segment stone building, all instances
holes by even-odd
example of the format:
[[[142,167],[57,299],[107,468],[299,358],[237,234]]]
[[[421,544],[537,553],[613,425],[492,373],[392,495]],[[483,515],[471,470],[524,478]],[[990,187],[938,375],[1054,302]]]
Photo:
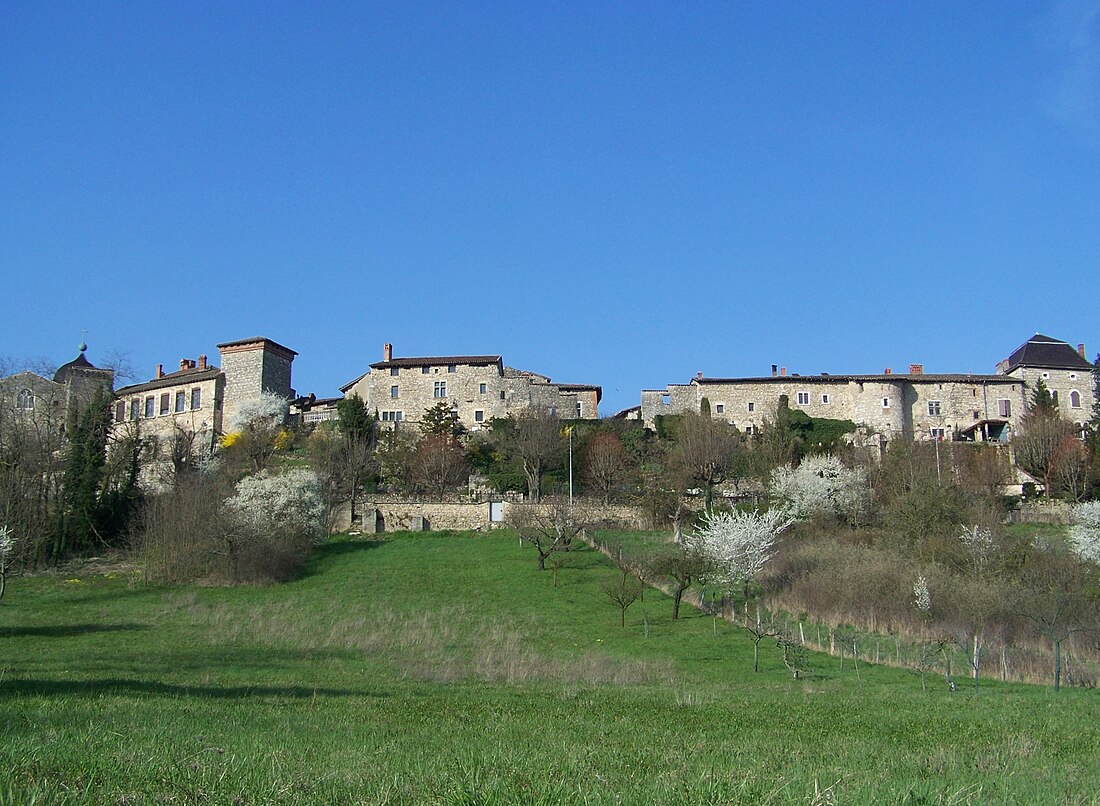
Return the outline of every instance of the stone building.
[[[1091,416],[1095,398],[1093,367],[1086,358],[1084,344],[1078,344],[1076,351],[1069,343],[1040,334],[1036,334],[997,365],[997,373],[1024,381],[1031,390],[1041,378],[1050,391],[1062,416],[1082,429]]]
[[[166,373],[159,363],[151,380],[117,389],[113,420],[116,436],[129,429],[135,429],[145,444],[151,466],[158,460],[164,460],[174,445],[183,439],[197,455],[212,453],[220,437],[229,429],[238,406],[244,401],[257,398],[264,392],[272,392],[289,400],[294,397],[291,381],[291,366],[295,352],[267,338],[258,337],[219,344],[222,366],[209,365],[206,354],[196,359],[181,358],[177,371]]]
[[[921,365],[910,365],[909,372],[856,375],[790,375],[774,367],[770,376],[739,378],[706,378],[701,374],[686,384],[673,384],[662,390],[642,391],[641,414],[646,425],[652,428],[656,416],[709,410],[713,418],[723,420],[748,433],[757,431],[766,420],[774,421],[781,396],[786,398],[790,408],[800,410],[812,417],[851,420],[868,433],[881,435],[888,440],[899,437],[915,440],[957,439],[1007,441],[1017,427],[1026,405],[1026,385],[1021,379],[1005,375],[925,374]]]
[[[345,397],[357,394],[384,425],[418,422],[425,411],[441,401],[449,402],[467,429],[474,430],[484,427],[493,419],[532,409],[567,419],[598,419],[598,405],[602,395],[600,386],[581,384],[557,384],[547,376],[504,366],[501,355],[473,355],[394,358],[391,344],[385,344],[382,361],[370,365],[369,370],[340,388]]]
[[[100,390],[110,392],[113,386],[113,370],[97,368],[86,358],[87,344],[81,343],[77,357],[57,369],[51,379],[30,371],[19,372],[0,380],[0,410],[16,418],[40,424],[50,422],[62,434],[68,421],[75,417]]]

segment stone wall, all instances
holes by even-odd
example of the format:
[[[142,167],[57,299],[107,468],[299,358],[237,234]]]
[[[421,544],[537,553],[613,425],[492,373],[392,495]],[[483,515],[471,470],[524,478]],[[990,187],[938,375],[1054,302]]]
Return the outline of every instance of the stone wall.
[[[1027,385],[1024,400],[1028,400],[1040,378],[1050,391],[1057,394],[1059,414],[1071,422],[1082,425],[1090,418],[1095,400],[1091,372],[1082,370],[1073,370],[1046,368],[1018,367],[1011,373],[1011,377],[1017,378]],[[1075,391],[1078,405],[1072,406]],[[1020,404],[1023,412],[1024,405]]]
[[[361,523],[351,524],[350,507],[346,505],[340,508],[334,520],[334,529],[341,532],[357,526],[362,533],[371,533],[409,530],[413,531],[432,530],[486,530],[505,527],[517,509],[545,509],[550,505],[508,501],[502,501],[503,522],[493,523],[490,519],[490,502],[430,502],[398,499],[388,496],[357,501],[356,507]],[[645,514],[636,507],[615,504],[607,505],[584,502],[585,506],[596,521],[616,524],[623,528],[644,529],[649,525]]]
[[[293,397],[291,370],[294,352],[263,338],[242,343],[230,343],[219,345],[221,356],[222,370],[225,376],[224,416],[225,426],[230,428],[239,403],[259,397],[263,392],[271,392],[289,400]]]

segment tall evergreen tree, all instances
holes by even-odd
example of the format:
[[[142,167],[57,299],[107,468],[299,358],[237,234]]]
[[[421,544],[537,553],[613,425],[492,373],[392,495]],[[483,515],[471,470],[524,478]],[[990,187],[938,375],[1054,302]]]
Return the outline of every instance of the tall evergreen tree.
[[[110,424],[110,394],[101,389],[84,409],[72,417],[64,482],[63,509],[53,552],[53,561],[60,561],[69,551],[82,551],[93,547],[101,538],[102,513],[100,506],[106,456],[106,447]]]

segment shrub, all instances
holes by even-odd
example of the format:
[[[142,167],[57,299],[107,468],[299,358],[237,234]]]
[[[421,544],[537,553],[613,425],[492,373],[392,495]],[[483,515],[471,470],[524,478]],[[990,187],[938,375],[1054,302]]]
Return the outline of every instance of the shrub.
[[[769,493],[775,505],[789,517],[799,521],[821,516],[832,516],[857,525],[866,519],[867,505],[867,480],[862,468],[849,469],[835,456],[824,454],[806,457],[796,469],[781,467],[774,471],[769,488]]]
[[[1072,517],[1073,521],[1069,531],[1069,541],[1074,551],[1081,559],[1100,564],[1100,500],[1073,506]]]

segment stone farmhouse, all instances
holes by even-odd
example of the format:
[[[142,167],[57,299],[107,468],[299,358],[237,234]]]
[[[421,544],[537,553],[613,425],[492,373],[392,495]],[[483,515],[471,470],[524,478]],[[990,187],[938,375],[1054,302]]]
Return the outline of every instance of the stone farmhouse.
[[[893,373],[888,369],[880,374],[802,376],[773,365],[770,377],[708,378],[700,374],[690,382],[642,392],[641,418],[651,428],[657,416],[709,410],[711,414],[750,434],[775,417],[781,396],[786,398],[789,406],[813,417],[852,420],[868,435],[876,434],[888,440],[900,437],[919,441],[950,439],[1008,442],[1025,412],[1033,383],[1041,377],[1058,393],[1059,406],[1073,422],[1083,423],[1092,407],[1091,365],[1083,358],[1083,345],[1076,351],[1065,343],[1037,334],[998,366],[998,374],[926,374],[920,364],[911,364],[907,373]]]
[[[595,385],[553,383],[550,377],[505,366],[501,355],[478,355],[394,358],[392,344],[384,344],[383,361],[371,364],[368,371],[339,388],[345,396],[357,395],[364,400],[369,410],[378,416],[383,426],[392,428],[401,423],[417,423],[425,411],[441,401],[449,402],[467,429],[476,430],[485,427],[492,419],[532,410],[567,419],[599,419],[598,406],[602,396],[601,387]]]
[[[50,424],[63,434],[69,418],[78,414],[99,390],[110,392],[113,386],[114,370],[97,368],[86,357],[87,345],[82,341],[77,358],[58,368],[51,379],[30,371],[16,373],[0,380],[0,409],[5,415],[9,413],[22,420],[33,420],[40,425]]]
[[[155,376],[149,381],[120,388],[116,391],[113,418],[116,436],[125,429],[136,428],[151,454],[158,455],[158,446],[169,444],[180,436],[187,437],[196,452],[210,454],[231,423],[240,404],[269,391],[290,400],[295,396],[291,384],[291,365],[297,353],[265,337],[256,337],[217,345],[221,359],[221,367],[207,363],[207,355],[199,355],[197,360],[182,358],[177,370],[165,374],[163,365],[157,364]]]

